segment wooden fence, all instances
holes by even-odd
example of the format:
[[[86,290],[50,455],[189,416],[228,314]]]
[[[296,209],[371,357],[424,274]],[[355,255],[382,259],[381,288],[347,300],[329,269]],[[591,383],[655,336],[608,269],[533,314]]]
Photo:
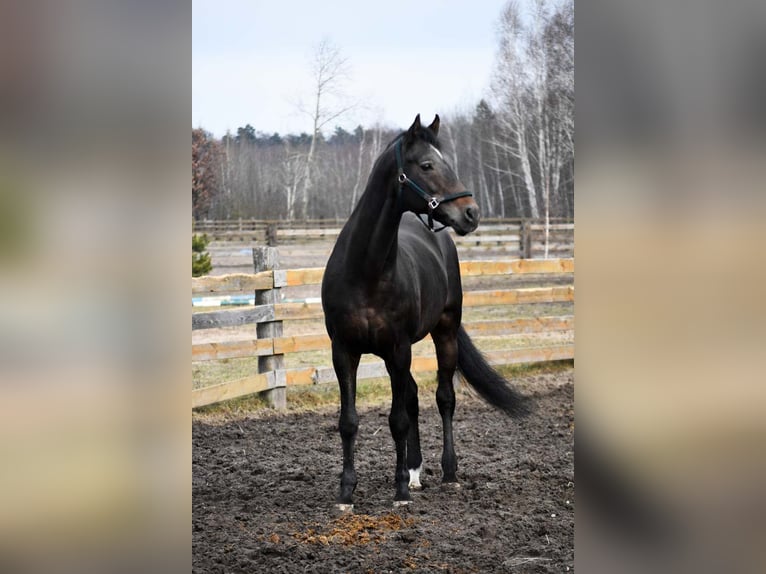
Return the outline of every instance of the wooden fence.
[[[285,370],[283,356],[289,353],[330,349],[330,339],[323,333],[282,337],[282,321],[319,319],[323,316],[320,302],[281,302],[279,290],[284,287],[321,284],[324,268],[284,270],[272,268],[274,259],[269,247],[253,248],[255,265],[263,269],[251,274],[235,274],[194,278],[192,284],[192,295],[213,295],[256,291],[255,305],[237,309],[192,313],[192,330],[257,324],[256,339],[192,344],[192,361],[203,361],[258,356],[259,372],[251,376],[192,390],[192,407],[198,407],[259,392],[267,392],[274,407],[285,408],[284,390],[286,386],[319,384],[336,381],[334,370],[330,365]],[[464,293],[463,307],[565,302],[574,301],[574,287],[569,284],[543,287],[468,291]],[[574,273],[574,258],[541,260],[469,261],[461,263],[462,277],[500,275]],[[507,320],[488,320],[464,324],[471,335],[542,333],[573,330],[574,316],[566,315],[547,317],[523,317]],[[574,344],[569,343],[560,345],[514,349],[486,353],[492,364],[530,363],[574,358]],[[386,376],[383,362],[359,364],[358,379]],[[412,372],[437,371],[436,357],[413,356]]]
[[[203,220],[194,222],[193,233],[207,234],[209,238],[222,241],[245,241],[255,244],[272,246],[319,240],[335,240],[345,221],[332,219],[292,221],[273,221],[249,219],[230,220]],[[544,256],[546,245],[546,225],[543,219],[498,219],[486,218],[475,232],[463,237],[454,236],[457,247],[468,247],[502,245],[509,256],[527,259]],[[571,220],[556,218],[549,221],[547,237],[548,254],[555,256],[574,256],[574,224]]]

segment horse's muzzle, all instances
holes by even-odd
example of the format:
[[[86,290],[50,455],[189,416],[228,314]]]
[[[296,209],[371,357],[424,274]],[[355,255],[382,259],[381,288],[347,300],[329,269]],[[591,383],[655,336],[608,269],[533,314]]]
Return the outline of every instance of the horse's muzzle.
[[[475,230],[478,226],[480,218],[480,213],[478,205],[470,198],[465,203],[461,202],[454,205],[455,210],[448,214],[450,218],[450,225],[458,235],[463,236]]]

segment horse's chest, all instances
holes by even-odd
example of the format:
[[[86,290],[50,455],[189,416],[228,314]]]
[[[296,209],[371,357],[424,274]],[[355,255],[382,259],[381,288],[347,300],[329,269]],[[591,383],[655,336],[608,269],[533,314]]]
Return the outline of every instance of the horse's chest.
[[[397,307],[394,301],[383,303],[376,301],[362,301],[356,306],[347,308],[343,318],[344,330],[347,335],[358,346],[362,348],[367,352],[374,352],[379,349],[386,348],[406,335],[408,323],[404,311],[401,306]]]

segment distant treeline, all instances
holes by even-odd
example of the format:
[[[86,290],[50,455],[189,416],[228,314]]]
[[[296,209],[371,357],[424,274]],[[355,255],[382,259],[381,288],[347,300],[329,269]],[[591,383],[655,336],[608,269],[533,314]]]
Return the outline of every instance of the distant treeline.
[[[515,3],[509,3],[501,14],[499,47],[489,98],[480,100],[471,112],[442,113],[441,139],[443,151],[465,186],[473,191],[485,217],[572,217],[574,208],[574,25],[572,1],[553,6],[539,0],[529,18],[522,18]],[[312,134],[265,134],[248,124],[218,140],[201,128],[193,130],[192,147],[193,169],[193,206],[195,219],[258,218],[262,219],[347,218],[363,189],[375,158],[401,130],[380,126],[358,127],[351,133],[338,126],[328,138],[319,133],[312,151]],[[306,181],[307,161],[311,161],[310,179]]]

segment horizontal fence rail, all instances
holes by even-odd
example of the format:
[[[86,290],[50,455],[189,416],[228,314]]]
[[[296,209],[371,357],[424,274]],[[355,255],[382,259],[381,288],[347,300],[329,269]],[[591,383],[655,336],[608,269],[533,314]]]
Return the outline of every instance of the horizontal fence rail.
[[[280,327],[272,336],[192,344],[192,361],[205,361],[259,357],[259,361],[292,353],[330,350],[330,340],[324,332],[284,337]],[[192,406],[197,407],[261,392],[270,392],[294,385],[311,385],[337,381],[331,366],[314,366],[301,368],[270,370],[239,379],[192,390]],[[290,270],[270,269],[254,273],[192,278],[192,294],[200,296],[259,291],[276,293],[283,287],[321,284],[324,268],[307,268]],[[318,319],[323,316],[320,302],[280,302],[276,297],[273,303],[253,305],[242,308],[192,313],[192,330],[240,327],[245,325],[278,324],[281,320]],[[468,307],[569,302],[574,301],[574,287],[570,285],[465,291],[462,305]],[[574,273],[574,258],[554,259],[479,260],[460,262],[462,277]],[[467,322],[463,324],[470,335],[485,336],[552,333],[573,330],[574,316],[564,315]],[[529,347],[486,352],[490,364],[507,364],[539,362],[574,358],[574,345],[568,343],[543,347]],[[358,379],[387,376],[381,360],[360,363]],[[412,372],[436,371],[436,358],[431,356],[413,356]]]
[[[192,330],[231,327],[284,320],[312,319],[323,317],[321,303],[280,303],[256,306],[246,309],[228,310],[194,313],[192,320]],[[463,307],[533,303],[569,302],[574,300],[574,286],[559,286],[557,287],[525,288],[502,290],[470,291],[463,294]]]
[[[234,274],[218,276],[207,276],[192,278],[192,294],[205,294],[228,293],[249,290],[269,289],[290,286],[313,285],[321,284],[325,268],[304,268],[306,269],[265,271],[253,274]],[[489,275],[539,274],[574,273],[574,258],[563,258],[561,259],[535,259],[505,261],[481,260],[460,262],[461,277]]]
[[[546,252],[560,256],[571,256],[574,251],[574,224],[571,219],[551,218],[547,226],[544,220],[515,218],[509,219],[485,218],[475,232],[465,236],[453,235],[459,249],[491,248],[501,248],[511,256],[521,258],[533,258]],[[193,223],[193,233],[207,234],[210,239],[221,241],[242,241],[254,244],[271,246],[327,240],[336,240],[345,222],[337,219],[293,221],[271,220],[235,219],[231,220],[200,220]]]
[[[329,350],[331,346],[329,337],[325,334],[311,334],[269,339],[247,339],[230,341],[199,343],[192,345],[192,359],[196,361],[226,359],[321,350]],[[481,321],[463,324],[469,334],[482,336],[499,335],[526,334],[570,330],[574,329],[574,316],[568,315],[551,317],[526,317],[507,320]],[[430,334],[424,339],[430,342]]]
[[[288,220],[271,220],[238,218],[234,219],[200,220],[193,221],[193,232],[198,233],[221,231],[232,231],[249,230],[264,231],[270,226],[277,226],[281,229],[290,230],[298,230],[315,229],[319,230],[341,228],[347,220],[334,218],[322,219]],[[544,219],[518,218],[482,218],[482,225],[517,225],[527,221],[532,225],[544,225]],[[550,224],[575,226],[572,218],[559,218],[551,217],[549,220]]]

